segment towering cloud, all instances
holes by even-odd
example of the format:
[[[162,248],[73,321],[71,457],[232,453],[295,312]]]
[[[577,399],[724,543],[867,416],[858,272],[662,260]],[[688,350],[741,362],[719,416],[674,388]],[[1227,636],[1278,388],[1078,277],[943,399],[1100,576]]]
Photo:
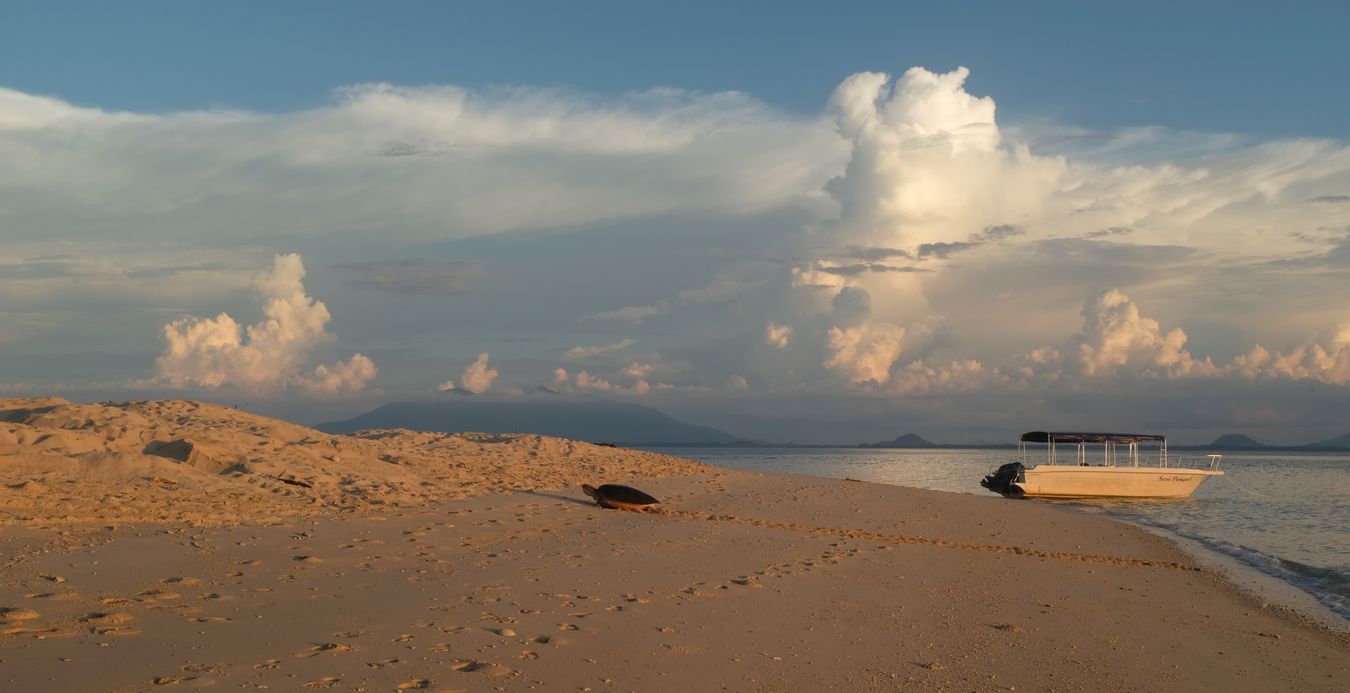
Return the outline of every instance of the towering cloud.
[[[486,351],[478,355],[477,359],[464,370],[461,376],[461,383],[463,388],[476,394],[487,392],[492,386],[499,374],[498,370],[492,368],[488,365],[489,355]]]
[[[307,295],[302,282],[305,271],[299,254],[276,255],[272,271],[258,275],[252,284],[264,301],[264,320],[244,328],[225,312],[211,319],[183,318],[164,326],[165,352],[155,360],[156,382],[175,387],[199,386],[214,389],[228,384],[247,391],[263,392],[292,388],[314,395],[361,391],[377,373],[374,362],[358,353],[346,362],[317,366],[310,375],[300,372],[315,347],[332,338],[325,330],[331,314],[323,303]]]
[[[980,229],[1014,220],[1039,208],[1046,196],[1055,189],[1066,166],[1062,160],[1033,157],[1025,147],[1003,148],[992,98],[971,96],[963,88],[970,71],[963,67],[941,75],[915,66],[893,81],[888,74],[869,72],[852,75],[837,88],[830,102],[838,132],[851,146],[851,155],[844,173],[830,182],[827,189],[841,204],[841,231],[846,239],[869,244],[904,248],[929,243],[961,240]]]

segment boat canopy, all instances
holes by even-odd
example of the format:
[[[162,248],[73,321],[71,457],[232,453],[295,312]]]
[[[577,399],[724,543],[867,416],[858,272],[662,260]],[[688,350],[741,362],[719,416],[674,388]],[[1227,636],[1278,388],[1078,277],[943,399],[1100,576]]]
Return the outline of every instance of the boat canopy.
[[[1164,441],[1165,437],[1160,435],[1119,433],[1073,432],[1057,432],[1033,431],[1022,434],[1021,442],[1045,443],[1071,443],[1106,444],[1126,444],[1138,442]]]

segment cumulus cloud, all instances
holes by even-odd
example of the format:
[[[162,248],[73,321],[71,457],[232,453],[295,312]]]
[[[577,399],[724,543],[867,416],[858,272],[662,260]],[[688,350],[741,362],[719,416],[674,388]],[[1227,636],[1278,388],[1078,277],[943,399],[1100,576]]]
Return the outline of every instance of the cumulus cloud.
[[[792,327],[788,325],[779,325],[769,321],[766,326],[766,342],[775,348],[781,350],[786,349],[793,331]]]
[[[1119,290],[1112,289],[1100,292],[1085,303],[1082,314],[1084,319],[1083,331],[1077,339],[1077,363],[1083,374],[1089,376],[1108,375],[1124,370],[1132,370],[1144,375],[1171,377],[1213,372],[1213,366],[1208,360],[1196,361],[1185,348],[1187,337],[1184,331],[1178,327],[1164,333],[1156,320],[1142,316],[1137,305]]]
[[[865,245],[902,248],[959,240],[980,229],[997,226],[1037,210],[1045,197],[1057,187],[1066,165],[1062,159],[1033,157],[1025,147],[1005,148],[995,118],[995,104],[991,98],[971,96],[963,87],[970,72],[964,67],[941,75],[916,66],[894,80],[885,73],[860,73],[847,78],[836,90],[830,103],[839,135],[851,144],[851,155],[844,173],[826,186],[841,206],[840,236]]]
[[[1026,354],[1011,371],[1023,379],[1045,384],[1058,382],[1075,375],[1092,378],[1123,376],[1171,379],[1197,378],[1222,378],[1306,380],[1338,385],[1350,385],[1350,323],[1339,326],[1327,346],[1313,342],[1294,346],[1283,352],[1272,350],[1258,344],[1226,364],[1216,365],[1208,358],[1197,359],[1186,350],[1187,336],[1180,326],[1164,332],[1156,320],[1142,315],[1136,303],[1118,289],[1109,289],[1097,293],[1085,302],[1082,313],[1083,329],[1068,340],[1065,353],[1051,346],[1042,346]]]
[[[597,355],[619,351],[627,348],[635,343],[633,339],[625,338],[617,342],[606,345],[600,345],[587,347],[579,346],[568,349],[563,355],[563,358],[571,360],[578,360]]]
[[[378,371],[373,361],[361,354],[356,354],[346,362],[339,362],[331,366],[320,364],[315,368],[311,377],[299,379],[296,384],[302,391],[312,395],[328,395],[342,393],[355,393],[364,389],[364,385],[375,377]]]
[[[1247,353],[1234,359],[1228,368],[1233,372],[1248,379],[1267,378],[1282,378],[1294,380],[1311,380],[1340,385],[1350,385],[1350,324],[1342,324],[1335,333],[1329,348],[1313,343],[1296,346],[1285,352],[1274,352],[1260,345],[1256,345]]]
[[[641,379],[649,378],[655,368],[653,364],[647,363],[641,363],[635,362],[630,364],[623,369],[622,373],[631,377]]]
[[[828,342],[829,355],[823,365],[845,376],[849,382],[855,384],[868,383],[885,384],[890,378],[890,368],[900,356],[905,329],[891,324],[877,323],[868,325],[844,328],[832,327],[828,333]]]
[[[333,337],[325,330],[331,314],[323,303],[307,295],[302,282],[305,271],[299,254],[276,255],[272,271],[255,276],[253,287],[264,301],[264,320],[244,328],[225,312],[213,318],[181,318],[164,326],[165,351],[155,361],[155,383],[176,387],[200,386],[213,389],[229,385],[248,391],[265,392],[291,387],[312,395],[360,391],[378,372],[370,358],[355,353],[348,361],[316,367],[310,375],[301,373],[303,365],[317,346]]]
[[[487,392],[492,386],[499,374],[498,370],[492,368],[488,365],[489,355],[486,351],[479,354],[476,360],[465,369],[461,375],[461,385],[464,389],[477,394]]]
[[[577,389],[585,391],[599,391],[603,392],[611,390],[613,386],[607,379],[592,375],[584,370],[577,373],[574,380]]]
[[[934,367],[925,364],[923,360],[913,361],[897,371],[886,392],[900,396],[941,394],[945,395],[977,393],[993,385],[1006,383],[1010,380],[996,369],[988,369],[976,360],[965,359]]]

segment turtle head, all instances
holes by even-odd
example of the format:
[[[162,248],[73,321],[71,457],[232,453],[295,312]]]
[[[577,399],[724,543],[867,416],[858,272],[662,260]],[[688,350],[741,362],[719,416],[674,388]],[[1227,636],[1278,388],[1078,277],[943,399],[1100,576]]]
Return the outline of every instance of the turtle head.
[[[589,485],[583,484],[582,489],[585,494],[598,502],[600,501],[599,493],[597,489]]]

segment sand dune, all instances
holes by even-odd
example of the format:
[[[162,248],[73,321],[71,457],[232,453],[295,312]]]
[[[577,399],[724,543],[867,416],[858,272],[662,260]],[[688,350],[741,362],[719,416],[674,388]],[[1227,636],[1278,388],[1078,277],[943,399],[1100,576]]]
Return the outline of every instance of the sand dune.
[[[495,492],[558,488],[605,479],[656,478],[707,469],[704,465],[671,457],[530,434],[419,433],[403,430],[375,430],[340,436],[212,404],[183,401],[146,401],[79,404],[56,398],[13,398],[0,400],[0,523],[39,526],[54,523],[95,524],[146,522],[172,522],[199,525],[223,525],[334,513],[369,512]]]

